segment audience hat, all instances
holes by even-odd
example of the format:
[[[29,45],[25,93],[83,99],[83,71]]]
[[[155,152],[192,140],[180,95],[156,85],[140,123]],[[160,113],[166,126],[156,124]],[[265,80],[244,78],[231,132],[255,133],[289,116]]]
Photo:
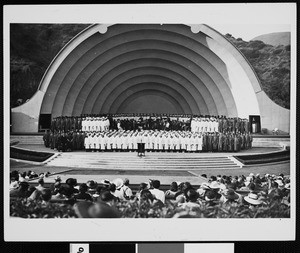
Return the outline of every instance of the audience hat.
[[[212,181],[209,186],[211,189],[220,189],[221,185],[216,181]]]
[[[105,185],[109,185],[112,183],[107,179],[103,179],[105,180],[101,180],[100,183]]]
[[[284,185],[282,181],[283,180],[275,180],[275,181],[278,185],[279,187],[283,187]]]
[[[113,180],[113,182],[116,186],[116,189],[120,189],[123,185],[124,183],[122,179],[120,178],[116,178],[118,179]]]
[[[253,193],[249,193],[248,196],[246,196],[244,197],[245,201],[253,205],[258,205],[262,203],[262,202],[258,197],[258,195]]]

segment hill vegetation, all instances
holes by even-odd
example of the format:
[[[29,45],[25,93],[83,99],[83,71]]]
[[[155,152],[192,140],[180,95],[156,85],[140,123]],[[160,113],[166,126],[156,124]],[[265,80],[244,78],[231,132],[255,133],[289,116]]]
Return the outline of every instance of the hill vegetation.
[[[11,24],[10,29],[10,90],[10,99],[12,108],[22,103],[33,96],[38,87],[42,77],[50,63],[59,51],[77,34],[90,25],[86,24]],[[232,35],[226,33],[225,37],[229,40],[242,52],[252,65],[260,80],[263,88],[270,98],[278,104],[286,108],[290,108],[290,45],[282,46],[284,45],[275,46],[269,45],[257,40],[248,42],[244,41],[240,38],[235,39]]]
[[[230,34],[226,34],[225,37],[235,45],[244,55],[251,64],[255,71],[261,83],[263,89],[270,98],[276,103],[281,106],[285,108],[290,108],[290,45],[282,45],[274,46],[270,45],[258,40],[255,40],[247,42],[239,38],[235,38]]]
[[[31,98],[37,89],[44,73],[51,62],[58,52],[77,34],[89,25],[87,24],[11,24],[10,28],[10,96],[11,106],[13,107]]]

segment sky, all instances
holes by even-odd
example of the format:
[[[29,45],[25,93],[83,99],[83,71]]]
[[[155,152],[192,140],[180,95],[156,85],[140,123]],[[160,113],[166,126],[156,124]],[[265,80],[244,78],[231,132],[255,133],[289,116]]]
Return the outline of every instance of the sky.
[[[233,37],[237,38],[241,37],[244,41],[248,41],[260,35],[265,34],[277,32],[290,32],[291,30],[291,26],[287,24],[276,24],[272,25],[264,24],[259,25],[255,24],[255,25],[250,24],[236,25],[229,25],[215,24],[213,25],[209,25],[212,27],[216,30],[223,34],[230,33]]]
[[[250,40],[257,36],[268,33],[290,31],[295,33],[296,29],[296,3],[242,3],[226,4],[222,4],[134,4],[112,5],[107,4],[103,5],[25,5],[4,6],[4,22],[25,23],[104,23],[108,24],[123,23],[170,23],[199,24],[204,23],[214,28],[222,34],[230,33],[236,38],[241,38],[246,41]]]

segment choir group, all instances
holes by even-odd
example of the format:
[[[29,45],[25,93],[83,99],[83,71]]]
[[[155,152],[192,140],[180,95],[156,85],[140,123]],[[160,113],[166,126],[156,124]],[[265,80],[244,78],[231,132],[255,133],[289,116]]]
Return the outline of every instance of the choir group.
[[[74,117],[58,117],[53,120],[51,126],[51,132],[47,131],[44,136],[44,140],[45,146],[60,151],[82,150],[91,151],[136,151],[138,148],[138,143],[144,143],[146,151],[155,151],[200,152],[204,151],[213,152],[237,152],[244,149],[248,149],[252,147],[252,136],[249,131],[249,123],[247,119],[233,118],[227,118],[223,116],[214,117],[210,116],[168,115],[138,115],[134,114],[126,115],[105,115]]]

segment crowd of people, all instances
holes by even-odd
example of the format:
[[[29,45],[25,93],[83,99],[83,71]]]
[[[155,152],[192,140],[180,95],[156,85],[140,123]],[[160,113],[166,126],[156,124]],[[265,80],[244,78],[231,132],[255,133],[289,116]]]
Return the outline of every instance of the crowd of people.
[[[201,132],[239,132],[244,133],[249,132],[249,122],[247,119],[243,119],[236,117],[229,118],[224,116],[195,115],[179,114],[140,114],[128,113],[126,114],[103,114],[93,115],[71,116],[62,116],[54,118],[51,123],[51,132],[65,132],[72,131],[95,132],[104,132],[110,130],[125,130],[134,131],[139,129],[148,130],[182,131],[189,131],[198,133]]]
[[[60,151],[84,150],[91,151],[136,151],[138,148],[138,143],[145,143],[145,149],[148,151],[166,151],[189,152],[200,152],[204,151],[213,152],[237,152],[244,149],[248,149],[252,147],[252,136],[249,131],[249,123],[247,119],[233,118],[227,118],[223,116],[214,117],[202,116],[180,115],[166,115],[126,114],[120,114],[116,115],[104,115],[76,117],[60,117],[53,119],[51,127],[51,131],[47,131],[43,137],[45,146]]]
[[[21,182],[28,182],[29,180],[36,179],[40,177],[47,177],[51,175],[51,173],[49,172],[37,174],[36,172],[29,170],[30,171],[19,173],[18,171],[14,171],[10,173],[10,190],[13,190],[19,188]]]
[[[233,118],[219,117],[210,117],[200,116],[196,116],[191,119],[191,132],[199,133],[206,132],[218,132],[222,133],[226,132],[239,133],[248,133],[249,131],[249,121],[246,119],[242,119],[237,117]]]
[[[241,150],[250,149],[252,146],[253,136],[249,133],[222,133],[216,132],[210,133],[206,132],[202,133],[195,133],[188,131],[182,131],[142,130],[138,131],[112,130],[105,132],[85,132],[80,131],[76,132],[60,133],[52,133],[48,131],[44,136],[44,142],[45,146],[60,151],[66,151],[79,150],[108,152],[112,151],[133,152],[138,150],[138,143],[145,143],[145,151],[174,152],[238,152]]]
[[[237,133],[229,133],[225,134],[216,132],[212,133],[194,133],[186,131],[154,131],[150,130],[134,131],[128,131],[123,130],[119,131],[113,131],[101,133],[87,133],[85,140],[85,147],[86,151],[92,150],[93,151],[109,151],[113,150],[120,151],[136,151],[138,148],[138,143],[145,143],[145,150],[149,152],[154,151],[166,152],[170,151],[175,152],[200,152],[204,151],[211,152],[237,152],[241,150],[252,148],[252,136],[247,133],[243,134]]]
[[[39,217],[36,210],[45,214],[47,218],[57,215],[62,215],[61,211],[55,211],[56,214],[50,214],[54,204],[66,208],[60,210],[68,210],[69,215],[64,217],[94,218],[149,217],[220,217],[233,217],[237,218],[270,217],[290,217],[290,177],[282,174],[278,175],[255,175],[251,173],[247,176],[232,176],[220,175],[208,177],[204,174],[202,176],[205,182],[196,186],[188,182],[172,182],[167,190],[162,190],[159,179],[140,183],[137,189],[132,189],[129,179],[117,178],[113,180],[104,179],[97,183],[94,179],[78,185],[76,179],[68,178],[64,184],[58,175],[49,187],[45,187],[44,179],[45,175],[41,174],[36,185],[30,185],[19,172],[19,178],[15,178],[18,172],[14,171],[11,175],[11,186],[17,179],[18,187],[10,187],[11,208],[10,212],[12,216],[25,217]],[[39,208],[33,208],[38,202]],[[56,205],[55,209],[59,209]]]
[[[58,132],[54,131],[55,132],[49,131],[47,130],[44,135],[43,138],[44,143],[45,147],[50,148],[54,150],[65,152],[65,151],[84,150],[85,148],[84,143],[85,145],[85,139],[88,135],[82,131],[70,131],[66,132],[62,131]]]

